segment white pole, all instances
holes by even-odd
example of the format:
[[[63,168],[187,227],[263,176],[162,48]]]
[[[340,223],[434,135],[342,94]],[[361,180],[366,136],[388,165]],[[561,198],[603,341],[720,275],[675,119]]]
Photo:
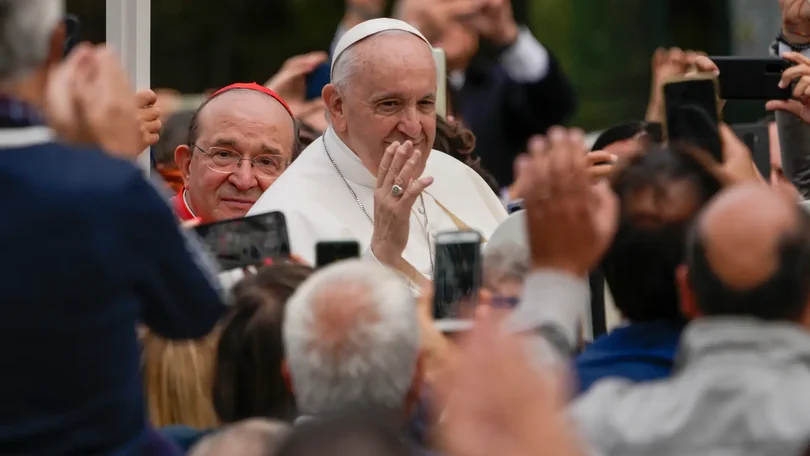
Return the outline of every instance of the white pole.
[[[151,0],[106,0],[106,42],[115,48],[121,59],[137,90],[150,88],[151,14]],[[147,149],[138,157],[138,165],[148,174],[150,169],[150,157]]]

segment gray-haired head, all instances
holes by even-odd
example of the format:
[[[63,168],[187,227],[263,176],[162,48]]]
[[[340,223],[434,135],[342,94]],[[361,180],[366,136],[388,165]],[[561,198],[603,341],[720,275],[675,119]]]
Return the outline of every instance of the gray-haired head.
[[[501,244],[485,250],[483,258],[483,266],[485,286],[492,289],[496,289],[500,283],[507,282],[513,282],[522,283],[530,268],[530,260],[529,255],[525,247],[516,242],[510,242]]]
[[[290,427],[282,422],[262,419],[249,419],[225,427],[197,443],[189,452],[189,456],[224,456],[237,454],[241,456],[265,456],[274,455],[290,432]]]
[[[283,329],[286,358],[299,411],[307,415],[322,415],[356,407],[371,407],[395,411],[403,409],[414,379],[419,349],[419,330],[414,296],[399,274],[375,262],[353,260],[334,264],[316,273],[305,282],[288,301]]]
[[[60,24],[64,14],[64,5],[63,0],[0,0],[0,85],[15,81],[26,76],[42,67],[46,64],[51,53],[51,46],[55,30]]]

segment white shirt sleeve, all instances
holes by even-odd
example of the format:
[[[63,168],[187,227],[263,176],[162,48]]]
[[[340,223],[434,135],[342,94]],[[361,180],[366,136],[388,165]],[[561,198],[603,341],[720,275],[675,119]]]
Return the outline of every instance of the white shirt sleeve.
[[[548,73],[550,62],[550,57],[546,48],[536,39],[528,28],[523,25],[520,29],[517,40],[502,53],[500,60],[501,64],[510,78],[516,82],[521,83],[535,83],[545,78]]]

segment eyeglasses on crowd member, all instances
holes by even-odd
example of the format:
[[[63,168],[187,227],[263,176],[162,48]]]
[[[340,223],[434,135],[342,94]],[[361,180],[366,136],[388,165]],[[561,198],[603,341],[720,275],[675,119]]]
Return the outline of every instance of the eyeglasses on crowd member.
[[[175,211],[182,220],[200,218],[204,223],[244,216],[258,199],[293,161],[297,153],[298,124],[286,103],[272,91],[255,83],[245,84],[232,84],[217,91],[199,107],[190,121],[186,142],[175,149],[175,160],[183,175],[184,186],[174,199]]]

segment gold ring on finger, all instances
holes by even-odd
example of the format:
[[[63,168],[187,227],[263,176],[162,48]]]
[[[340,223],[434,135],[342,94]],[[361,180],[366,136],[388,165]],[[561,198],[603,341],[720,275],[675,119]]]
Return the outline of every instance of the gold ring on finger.
[[[396,184],[393,184],[391,192],[394,197],[398,197],[401,196],[404,190],[400,185]]]

